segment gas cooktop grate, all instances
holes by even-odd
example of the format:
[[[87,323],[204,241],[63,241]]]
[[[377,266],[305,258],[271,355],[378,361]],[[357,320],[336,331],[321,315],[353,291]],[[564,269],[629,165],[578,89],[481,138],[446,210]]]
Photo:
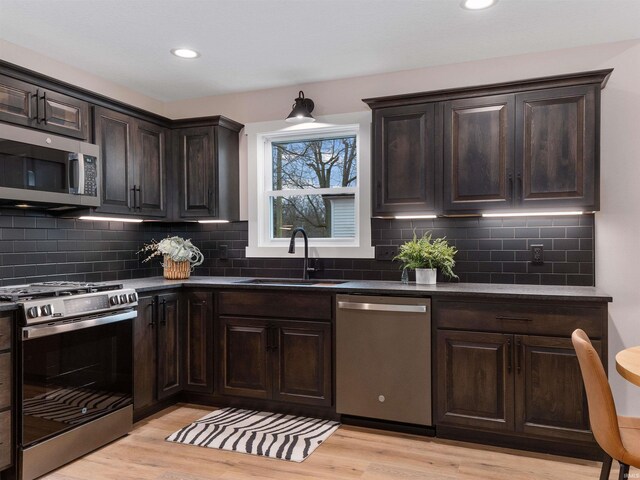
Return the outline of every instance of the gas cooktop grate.
[[[123,284],[113,284],[82,282],[50,281],[52,282],[43,282],[26,285],[4,287],[0,287],[0,301],[9,301],[14,302],[36,298],[42,298],[62,296],[67,296],[102,291],[119,290],[123,288]]]

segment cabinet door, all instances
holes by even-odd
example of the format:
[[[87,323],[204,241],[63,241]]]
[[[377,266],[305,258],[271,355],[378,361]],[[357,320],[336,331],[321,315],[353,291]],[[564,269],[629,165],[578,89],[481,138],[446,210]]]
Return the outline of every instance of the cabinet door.
[[[220,317],[220,336],[221,344],[219,366],[220,370],[221,390],[223,394],[266,399],[271,397],[272,384],[271,375],[271,361],[269,353],[270,340],[269,335],[270,329],[266,320],[231,317]]]
[[[332,402],[331,375],[331,323],[295,321],[276,321],[272,327],[272,341],[270,346],[276,356],[274,367],[274,388],[273,399],[303,404],[323,406],[330,406]]]
[[[134,413],[155,403],[156,399],[156,306],[155,296],[139,297],[138,306],[138,315],[134,322],[134,387],[133,391],[134,399]]]
[[[513,336],[504,334],[439,330],[437,334],[437,424],[479,428],[498,431],[512,431],[514,426],[512,356]]]
[[[186,298],[187,347],[186,358],[186,367],[185,390],[197,392],[213,393],[213,337],[212,333],[213,325],[212,296],[210,292],[187,292]]]
[[[516,347],[515,352],[516,385],[515,390],[515,408],[516,430],[533,435],[540,435],[557,439],[578,440],[594,442],[589,425],[587,399],[579,366],[575,351],[569,338],[560,338],[533,336],[515,336]],[[592,341],[595,349],[601,354],[601,341]]]
[[[152,216],[165,217],[167,213],[166,196],[166,155],[165,157],[167,130],[156,125],[139,120],[135,120],[134,147],[136,174],[135,184],[137,188],[135,204],[137,211],[146,216]]]
[[[0,471],[12,466],[13,450],[12,419],[12,412],[9,410],[0,413]]]
[[[522,208],[533,209],[540,207],[575,208],[594,210],[599,209],[597,187],[599,183],[598,171],[599,147],[596,126],[597,104],[599,97],[599,85],[591,85],[543,90],[516,95],[516,169],[518,192]]]
[[[513,200],[514,118],[514,95],[501,95],[451,101],[444,103],[443,176],[443,207],[446,212],[464,212],[473,213],[496,208],[504,208],[510,206]]]
[[[102,108],[95,108],[95,117],[96,141],[100,148],[102,168],[102,206],[96,210],[103,213],[127,214],[132,213],[134,202],[133,197],[135,193],[133,179],[135,174],[133,162],[133,155],[131,141],[131,137],[133,126],[133,119],[125,115]]]
[[[216,215],[216,193],[214,187],[217,183],[217,171],[215,149],[215,131],[213,127],[197,127],[178,130],[177,135],[177,143],[179,150],[181,187],[180,192],[181,199],[180,204],[180,217],[210,217]]]
[[[29,83],[14,79],[10,77],[0,76],[0,120],[24,126],[31,126],[36,123],[35,116],[35,105],[36,99],[35,95],[36,87]]]
[[[69,136],[83,140],[88,140],[88,122],[89,110],[88,103],[69,96],[48,90],[43,90],[38,90],[39,98],[38,97],[40,117],[36,120],[40,129],[49,131],[53,133]]]
[[[431,213],[436,209],[435,200],[435,108],[433,103],[413,106],[376,109],[373,114],[374,129],[373,162],[373,216],[386,216],[403,213]]]
[[[159,400],[166,398],[182,390],[182,358],[181,305],[179,293],[158,295],[158,315],[157,360],[157,396]]]

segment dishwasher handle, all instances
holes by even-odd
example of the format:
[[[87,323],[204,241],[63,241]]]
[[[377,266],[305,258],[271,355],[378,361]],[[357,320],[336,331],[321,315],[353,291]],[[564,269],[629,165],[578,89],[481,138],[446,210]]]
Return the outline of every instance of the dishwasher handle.
[[[338,301],[338,309],[353,310],[380,311],[387,312],[416,313],[427,313],[428,309],[427,305],[390,304],[376,303],[348,302],[349,301]]]

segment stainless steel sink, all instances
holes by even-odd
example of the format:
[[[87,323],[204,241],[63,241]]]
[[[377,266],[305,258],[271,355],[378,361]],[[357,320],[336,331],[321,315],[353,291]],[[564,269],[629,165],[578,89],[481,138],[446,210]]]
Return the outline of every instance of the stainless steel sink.
[[[285,279],[263,278],[252,278],[254,279],[242,280],[234,282],[240,284],[269,285],[280,285],[303,286],[315,285],[316,286],[331,286],[346,283],[346,281],[327,280],[319,279],[301,280],[303,279]]]

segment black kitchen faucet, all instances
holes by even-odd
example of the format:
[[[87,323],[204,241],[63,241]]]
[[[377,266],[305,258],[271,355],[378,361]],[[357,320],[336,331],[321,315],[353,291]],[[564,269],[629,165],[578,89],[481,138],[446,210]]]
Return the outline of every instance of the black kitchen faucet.
[[[304,240],[304,253],[303,276],[303,280],[309,280],[308,257],[308,237],[303,227],[297,227],[292,231],[288,254],[295,254],[295,240],[297,233],[301,232]]]

